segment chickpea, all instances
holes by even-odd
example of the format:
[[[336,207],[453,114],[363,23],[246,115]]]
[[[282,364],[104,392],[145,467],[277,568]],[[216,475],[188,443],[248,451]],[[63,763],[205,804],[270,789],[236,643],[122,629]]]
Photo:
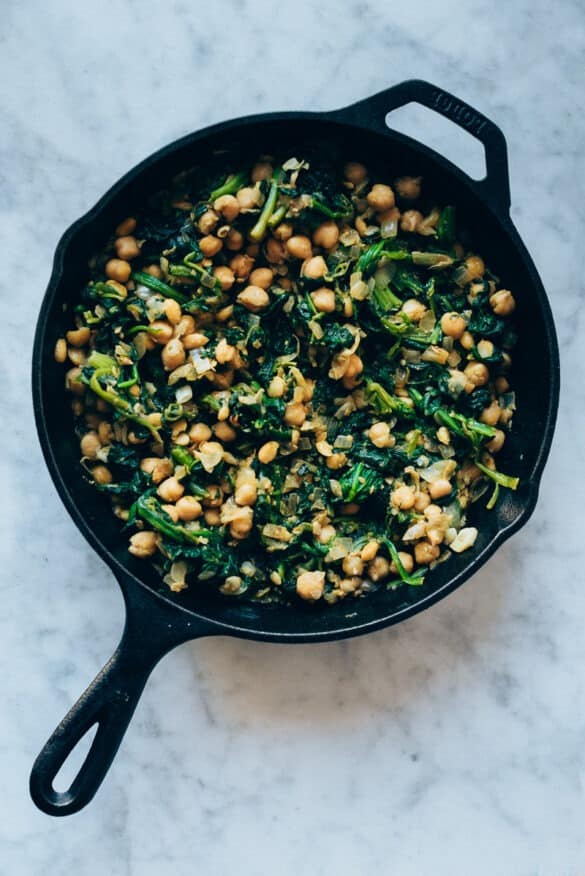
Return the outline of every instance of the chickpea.
[[[134,217],[127,217],[116,227],[115,231],[116,237],[123,237],[132,234],[136,228],[137,222]]]
[[[173,471],[173,463],[168,458],[146,457],[141,460],[140,466],[141,470],[151,475],[153,483],[158,484],[170,476]]]
[[[277,398],[281,397],[285,394],[286,388],[286,384],[284,380],[280,376],[275,376],[270,382],[267,391],[268,396],[272,398]]]
[[[175,328],[174,333],[174,337],[180,338],[195,331],[195,319],[190,315],[184,315]],[[200,321],[203,322],[202,318],[204,314],[200,314]]]
[[[168,298],[164,300],[163,309],[166,317],[169,323],[174,326],[178,325],[182,318],[182,313],[180,304],[172,298]]]
[[[414,506],[415,498],[415,494],[412,489],[404,485],[402,485],[393,490],[391,497],[391,502],[393,506],[401,510],[409,510]]]
[[[501,409],[497,401],[493,401],[488,407],[484,408],[479,418],[480,422],[490,426],[495,426],[499,421]]]
[[[208,210],[198,219],[198,228],[201,233],[205,235],[209,235],[211,231],[215,228],[219,220],[218,214],[212,210]]]
[[[368,429],[368,439],[377,447],[382,448],[391,446],[391,438],[392,438],[389,425],[385,422],[376,422]]]
[[[253,509],[249,506],[244,506],[239,509],[240,513],[239,516],[232,520],[229,527],[231,536],[236,539],[245,539],[249,534],[252,528],[253,522]]]
[[[279,449],[279,445],[277,441],[269,441],[262,445],[258,451],[258,460],[263,464],[268,464],[274,460],[277,455]]]
[[[167,344],[172,338],[174,329],[169,323],[161,320],[156,320],[150,324],[150,337],[154,340],[156,344],[163,345]]]
[[[414,177],[406,176],[397,179],[394,184],[397,194],[402,198],[410,200],[418,199],[421,193],[421,177]]]
[[[401,312],[410,320],[413,322],[419,322],[426,313],[427,309],[423,303],[416,299],[409,299],[404,302],[401,308]]]
[[[324,276],[328,270],[326,262],[322,256],[314,256],[303,262],[301,269],[301,274],[310,279],[318,279]]]
[[[214,508],[210,508],[205,511],[204,514],[205,523],[210,526],[216,526],[220,525],[221,521],[221,517],[219,511]]]
[[[505,432],[499,429],[496,429],[496,433],[494,437],[486,444],[488,450],[493,453],[499,452],[503,446],[506,438]]]
[[[379,549],[379,545],[377,541],[371,540],[361,549],[360,556],[363,562],[367,563],[374,559],[377,554]]]
[[[153,555],[156,551],[158,543],[158,536],[154,531],[145,530],[136,533],[130,537],[129,552],[139,558],[146,558]]]
[[[314,245],[329,250],[333,249],[337,244],[339,237],[339,228],[334,220],[328,220],[320,225],[313,233],[312,237]]]
[[[443,334],[454,339],[460,339],[465,331],[466,329],[466,320],[459,314],[455,312],[444,313],[440,323]]]
[[[146,273],[159,279],[161,279],[163,275],[162,271],[159,265],[155,264],[151,264],[144,269],[145,273]]]
[[[206,487],[206,495],[202,500],[203,506],[207,508],[220,508],[223,502],[223,491],[219,485],[215,484],[211,484]]]
[[[240,210],[245,211],[252,210],[260,205],[261,195],[260,190],[255,187],[245,187],[236,192],[236,197]]]
[[[249,276],[254,264],[254,260],[249,256],[245,254],[238,254],[231,259],[230,263],[230,267],[237,279],[245,279]]]
[[[390,570],[390,565],[388,561],[385,557],[378,555],[368,564],[368,574],[372,581],[376,582],[384,578],[388,577]]]
[[[229,291],[235,282],[235,276],[232,270],[226,266],[218,266],[213,269],[213,276],[219,281],[222,291]]]
[[[312,254],[312,247],[310,239],[308,237],[300,235],[295,235],[286,241],[286,252],[292,257],[303,261],[311,258]]]
[[[326,458],[326,464],[328,469],[333,470],[337,470],[343,467],[347,462],[347,458],[346,453],[340,452],[338,453],[334,453]]]
[[[328,524],[321,528],[317,536],[318,541],[322,544],[326,544],[332,540],[336,535],[336,529],[332,525]]]
[[[349,555],[344,557],[342,563],[342,567],[345,574],[349,576],[360,575],[363,573],[364,564],[360,556]]]
[[[299,574],[296,580],[296,593],[303,599],[309,601],[316,601],[322,597],[324,591],[325,579],[325,572],[318,571],[312,572],[303,572]]]
[[[290,402],[285,406],[284,420],[288,425],[295,426],[300,426],[305,422],[306,416],[306,411],[302,403]]]
[[[74,347],[82,347],[86,345],[90,338],[90,329],[84,326],[76,330],[71,330],[66,333],[67,342]]]
[[[117,238],[114,245],[118,258],[127,261],[137,258],[140,254],[140,248],[135,237],[131,236],[122,236]]]
[[[290,239],[293,235],[294,229],[291,223],[286,222],[282,222],[274,229],[273,234],[274,238],[280,242],[284,243]]]
[[[348,360],[346,369],[344,373],[344,378],[352,378],[357,376],[363,372],[363,362],[359,356],[355,353],[350,355]]]
[[[69,347],[67,353],[68,357],[70,361],[73,365],[82,366],[85,364],[87,358],[85,353],[82,349],[73,347]]]
[[[344,175],[347,180],[357,186],[364,182],[367,178],[367,170],[363,164],[356,162],[347,162],[344,168]]]
[[[461,346],[467,350],[471,350],[474,345],[475,345],[475,341],[474,337],[470,332],[466,330],[463,333],[460,339]]]
[[[398,557],[402,565],[407,573],[409,574],[413,571],[414,567],[414,561],[412,555],[408,553],[403,551],[398,551]],[[398,569],[393,560],[390,565],[390,571],[394,574],[398,574]]]
[[[336,303],[335,295],[334,291],[325,287],[319,289],[312,292],[310,296],[317,311],[327,313],[331,313],[335,311]]]
[[[437,545],[433,545],[428,541],[421,541],[415,545],[414,550],[416,563],[420,565],[428,565],[437,559],[440,554],[440,549]]]
[[[199,239],[199,246],[204,256],[211,258],[215,256],[221,250],[223,245],[222,240],[212,235],[208,235]]]
[[[286,249],[284,244],[280,242],[273,237],[272,237],[267,240],[265,248],[267,260],[273,264],[281,264],[285,261]]]
[[[463,270],[458,278],[458,281],[463,284],[468,283],[483,276],[485,272],[485,265],[481,257],[473,255],[467,257],[464,261],[462,266]]]
[[[59,338],[55,344],[54,353],[54,358],[56,362],[60,363],[64,363],[67,358],[67,344],[64,338]]]
[[[228,305],[216,312],[216,321],[221,323],[228,321],[232,317],[234,308],[233,309],[233,305]]]
[[[407,210],[401,215],[400,227],[402,231],[413,233],[417,232],[424,220],[423,214],[417,210]]]
[[[112,481],[112,475],[109,469],[104,465],[96,465],[92,470],[91,474],[95,482],[102,485],[105,484],[110,484]]]
[[[374,184],[366,198],[369,205],[377,212],[382,212],[393,208],[395,204],[395,199],[393,190],[389,186],[382,184]]]
[[[101,444],[98,435],[94,430],[85,434],[80,441],[80,448],[82,456],[91,459],[95,459],[99,450],[101,449]]]
[[[183,496],[185,489],[182,484],[178,481],[176,477],[172,476],[162,481],[158,487],[158,495],[166,502],[173,503]]]
[[[233,345],[228,344],[225,338],[222,338],[217,344],[215,352],[215,357],[218,363],[223,364],[233,361],[236,349]]]
[[[429,494],[420,490],[415,493],[414,508],[417,512],[422,512],[431,504],[431,500]]]
[[[234,195],[226,194],[216,199],[214,203],[214,210],[218,213],[229,223],[233,222],[239,214],[240,210],[240,205],[238,200]]]
[[[231,228],[224,239],[224,246],[230,251],[238,251],[243,247],[244,241],[243,235],[236,228]]]
[[[199,349],[209,343],[209,339],[204,333],[194,332],[185,335],[182,339],[182,343],[185,350]]]
[[[102,419],[98,425],[98,436],[102,445],[106,445],[112,442],[114,436],[112,427],[110,423]]]
[[[274,274],[270,268],[265,268],[261,267],[253,270],[250,275],[250,283],[253,285],[266,290],[269,288],[273,281]]]
[[[273,172],[273,168],[270,162],[264,161],[256,163],[251,172],[251,178],[253,182],[258,182],[270,178]]]
[[[174,504],[162,504],[161,507],[164,512],[170,517],[173,523],[177,523],[179,521],[179,517],[177,509]]]
[[[516,304],[514,297],[510,291],[505,289],[502,289],[492,294],[489,299],[490,306],[496,315],[503,316],[508,316],[514,311]]]
[[[227,443],[234,441],[237,436],[236,430],[225,421],[220,421],[214,426],[213,430],[216,437],[221,441]]]
[[[86,387],[81,381],[81,369],[78,367],[74,367],[67,372],[65,378],[65,383],[67,390],[76,395],[84,395]]]
[[[186,355],[185,350],[180,340],[176,338],[172,338],[163,348],[161,355],[161,360],[166,371],[171,371],[185,363]]]
[[[241,506],[250,506],[254,504],[257,498],[257,488],[255,482],[247,482],[236,487],[235,498],[236,503]]]
[[[451,483],[445,478],[439,478],[429,483],[429,495],[434,500],[445,497],[451,493],[452,489]]]
[[[269,305],[270,301],[268,293],[260,287],[252,285],[248,285],[237,297],[237,301],[250,311],[256,313],[262,311]]]
[[[194,496],[183,496],[176,502],[176,509],[179,519],[183,521],[191,521],[201,516],[203,512],[200,502]]]
[[[475,386],[483,386],[489,381],[489,371],[486,365],[480,362],[470,362],[463,371],[467,379]]]
[[[129,262],[116,258],[108,260],[105,266],[105,274],[108,278],[121,283],[126,283],[130,278],[132,270]]]

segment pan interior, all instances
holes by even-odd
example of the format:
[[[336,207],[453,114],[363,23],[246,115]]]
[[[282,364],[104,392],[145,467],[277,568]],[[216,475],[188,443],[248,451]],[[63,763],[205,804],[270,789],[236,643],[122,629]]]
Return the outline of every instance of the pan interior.
[[[149,588],[198,615],[234,627],[240,634],[273,637],[331,637],[398,620],[453,588],[476,569],[490,553],[497,534],[516,525],[534,493],[529,480],[538,473],[554,416],[556,376],[554,332],[538,276],[510,228],[483,205],[465,177],[424,148],[397,135],[384,136],[318,116],[285,116],[244,120],[185,138],[154,156],[128,175],[68,234],[65,246],[60,248],[38,331],[34,384],[39,425],[46,447],[50,447],[52,473],[73,516],[86,522],[95,543],[112,566],[125,570]],[[97,493],[82,477],[69,399],[63,389],[63,366],[53,362],[54,343],[70,324],[66,303],[75,300],[87,277],[87,260],[101,248],[120,218],[133,213],[180,171],[207,162],[215,150],[226,150],[226,166],[235,169],[260,153],[283,152],[300,157],[307,148],[322,150],[334,160],[361,160],[384,182],[402,174],[423,175],[423,190],[440,204],[455,204],[460,226],[467,228],[478,250],[506,288],[512,289],[517,299],[518,343],[513,353],[512,385],[516,391],[518,408],[512,433],[497,461],[502,471],[519,475],[523,483],[516,494],[505,490],[495,510],[488,512],[482,499],[469,511],[468,520],[480,530],[474,550],[449,559],[429,574],[425,586],[380,592],[359,600],[348,599],[331,607],[306,606],[281,608],[251,604],[227,597],[205,597],[195,586],[173,597],[150,566],[133,558],[127,551],[127,537],[120,533],[120,522],[112,515],[108,498]]]

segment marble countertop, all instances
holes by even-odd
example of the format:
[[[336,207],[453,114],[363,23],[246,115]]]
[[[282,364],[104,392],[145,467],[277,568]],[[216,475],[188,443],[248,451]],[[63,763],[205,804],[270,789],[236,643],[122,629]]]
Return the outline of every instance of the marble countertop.
[[[400,876],[580,876],[585,870],[585,615],[582,460],[585,396],[582,253],[585,230],[585,80],[583,69],[585,10],[577,0],[556,5],[512,0],[501,15],[485,0],[399,5],[356,0],[312,0],[276,7],[265,0],[217,0],[212,4],[133,2],[7,2],[3,8],[0,61],[2,121],[0,132],[3,335],[0,405],[2,421],[0,536],[1,563],[0,646],[2,657],[0,870],[8,876],[223,874],[236,870],[241,876],[391,873]],[[356,641],[290,648],[225,639],[199,641],[176,650],[154,671],[115,763],[92,806],[70,819],[54,820],[36,811],[26,790],[30,765],[46,738],[115,647],[122,628],[123,603],[112,575],[85,543],[60,504],[40,456],[29,397],[29,363],[34,323],[58,238],[128,167],[175,137],[222,118],[275,109],[333,109],[413,75],[428,78],[478,107],[503,127],[509,146],[514,219],[539,268],[556,316],[563,362],[563,398],[556,437],[534,517],[471,582],[431,611],[394,628]],[[474,142],[429,114],[409,111],[400,122],[463,163],[473,160]]]

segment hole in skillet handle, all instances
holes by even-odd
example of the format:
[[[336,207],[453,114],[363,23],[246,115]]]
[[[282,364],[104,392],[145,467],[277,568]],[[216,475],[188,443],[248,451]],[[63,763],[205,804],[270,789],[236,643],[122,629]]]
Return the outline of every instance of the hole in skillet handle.
[[[417,103],[447,118],[473,137],[480,141],[485,151],[486,177],[480,181],[469,177],[470,183],[483,200],[502,218],[508,217],[510,205],[510,191],[506,141],[501,130],[489,119],[459,98],[423,80],[408,80],[359,102],[330,114],[332,118],[382,133],[388,133],[387,116],[392,122],[392,111],[412,103]]]

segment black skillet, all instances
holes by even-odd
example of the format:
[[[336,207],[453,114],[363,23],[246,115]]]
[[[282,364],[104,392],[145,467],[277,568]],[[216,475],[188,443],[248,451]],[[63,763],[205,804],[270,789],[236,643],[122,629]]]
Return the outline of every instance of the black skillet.
[[[557,342],[549,304],[535,268],[509,217],[510,200],[506,144],[499,127],[462,101],[422,80],[404,82],[344,109],[324,113],[302,112],[272,113],[228,121],[187,136],[152,155],[123,177],[94,207],[65,233],[57,248],[53,271],[39,317],[33,353],[33,398],[37,426],[44,455],[57,490],[78,528],[113,571],[125,596],[126,622],[122,640],[113,656],[51,736],[33,766],[30,783],[32,799],[46,813],[63,816],[78,811],[92,799],[113,760],[150,672],[161,658],[176,645],[201,636],[224,635],[284,643],[327,641],[363,634],[402,621],[447,595],[477,571],[502,542],[527,521],[535,506],[540,478],[551,444],[559,396],[559,367]],[[218,148],[237,153],[243,166],[242,157],[290,149],[292,144],[317,147],[339,157],[363,160],[389,178],[402,174],[422,174],[425,188],[437,202],[456,204],[459,224],[467,228],[492,269],[516,295],[519,341],[514,353],[513,381],[519,403],[512,434],[499,458],[502,470],[521,476],[518,492],[505,491],[491,513],[478,502],[469,516],[480,532],[473,552],[453,557],[433,571],[424,587],[382,592],[358,602],[343,602],[327,609],[296,607],[285,608],[248,604],[224,597],[202,597],[193,587],[175,597],[162,585],[154,570],[130,555],[107,502],[81,476],[69,402],[63,390],[63,369],[53,359],[54,344],[70,323],[64,306],[75,299],[86,278],[88,257],[102,246],[117,223],[182,170],[204,162]],[[470,178],[439,154],[386,126],[387,112],[414,101],[440,113],[480,140],[485,149],[487,176],[479,182]],[[97,723],[98,729],[86,759],[67,792],[54,791],[53,779],[77,743]]]

